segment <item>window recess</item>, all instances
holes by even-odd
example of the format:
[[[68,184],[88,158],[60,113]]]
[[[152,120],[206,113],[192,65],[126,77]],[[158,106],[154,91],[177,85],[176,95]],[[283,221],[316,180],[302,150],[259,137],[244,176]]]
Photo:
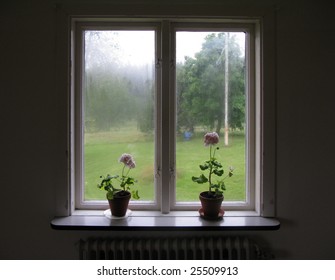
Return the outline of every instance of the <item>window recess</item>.
[[[72,73],[72,136],[71,140],[72,158],[71,163],[73,171],[71,175],[73,205],[72,210],[100,210],[109,208],[104,193],[97,188],[101,175],[120,173],[121,169],[118,159],[123,152],[133,154],[137,165],[131,172],[136,179],[141,199],[130,204],[132,210],[157,211],[165,214],[174,211],[196,211],[199,207],[198,194],[208,186],[193,183],[190,177],[199,175],[199,165],[208,158],[208,148],[204,147],[202,137],[206,132],[217,131],[220,136],[218,156],[226,172],[230,166],[234,167],[234,176],[227,180],[224,205],[227,215],[262,215],[260,204],[263,199],[262,162],[263,148],[262,143],[264,135],[261,85],[263,68],[261,57],[262,40],[260,30],[261,20],[207,20],[194,21],[158,19],[132,21],[112,19],[98,20],[73,19],[72,56],[73,66]]]

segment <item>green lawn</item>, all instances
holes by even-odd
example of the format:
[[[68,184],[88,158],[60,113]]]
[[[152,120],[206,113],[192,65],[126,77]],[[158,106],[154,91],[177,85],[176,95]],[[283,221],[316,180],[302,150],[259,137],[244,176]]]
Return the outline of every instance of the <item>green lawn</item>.
[[[154,194],[154,179],[153,175],[154,163],[154,151],[153,136],[144,135],[137,131],[136,127],[132,126],[125,128],[121,128],[112,132],[94,133],[86,133],[85,138],[85,200],[101,199],[105,199],[105,192],[98,189],[97,185],[100,179],[100,175],[112,174],[120,174],[122,166],[118,161],[122,153],[129,153],[134,156],[136,163],[136,168],[132,170],[130,174],[138,180],[137,187],[142,200],[153,200]],[[178,201],[198,201],[198,196],[200,191],[207,190],[207,184],[200,185],[192,182],[191,177],[200,175],[201,171],[198,166],[209,157],[209,148],[204,146],[201,132],[199,136],[195,136],[189,141],[185,141],[181,138],[177,140],[177,161],[176,165],[177,175],[177,193]],[[225,200],[245,200],[245,168],[244,157],[245,151],[244,138],[244,134],[231,134],[229,146],[224,148],[222,141],[219,144],[220,149],[217,153],[217,157],[223,165],[226,171],[230,165],[235,167],[234,176],[227,179],[226,183],[227,189],[225,193]]]
[[[207,190],[208,186],[207,184],[200,184],[194,183],[191,179],[192,176],[199,176],[202,172],[199,167],[205,160],[209,159],[209,147],[205,147],[203,144],[203,137],[199,136],[189,141],[177,141],[177,182],[176,180],[178,201],[192,200],[198,201],[199,192]],[[216,154],[217,159],[221,162],[224,168],[227,173],[230,166],[235,167],[234,174],[231,178],[227,178],[226,183],[225,200],[245,200],[245,160],[244,156],[245,154],[244,135],[234,135],[229,138],[230,143],[228,147],[225,147],[220,141],[219,145],[220,149]]]

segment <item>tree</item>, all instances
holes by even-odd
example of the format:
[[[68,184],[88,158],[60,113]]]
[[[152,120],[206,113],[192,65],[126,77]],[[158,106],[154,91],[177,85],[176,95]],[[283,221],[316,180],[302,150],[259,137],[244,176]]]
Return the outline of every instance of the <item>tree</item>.
[[[143,132],[149,132],[153,130],[154,87],[152,78],[153,76],[151,66],[147,65],[142,65],[128,64],[122,61],[122,51],[119,46],[118,33],[111,31],[86,31],[85,36],[85,97],[84,101],[85,105],[85,127],[86,131],[107,131],[114,127],[122,126],[126,121],[136,121],[139,129]]]
[[[87,84],[85,94],[86,94],[85,103],[85,129],[88,131],[96,130],[101,131],[107,131],[112,127],[116,127],[121,125],[126,121],[130,120],[133,116],[128,112],[132,112],[134,106],[125,81],[108,72],[101,73],[92,71],[94,72],[86,72],[86,76]]]
[[[227,37],[224,33],[212,33],[205,38],[201,51],[196,54],[195,58],[187,57],[184,64],[177,64],[177,78],[178,128],[194,129],[194,125],[201,125],[206,127],[219,133],[223,124],[225,111],[223,106],[224,102],[224,91],[225,77],[224,64],[220,62],[226,60],[226,55],[224,51],[225,41]],[[229,86],[230,90],[229,103],[229,117],[230,121],[229,126],[232,128],[243,128],[245,115],[244,62],[244,58],[241,54],[240,48],[236,41],[235,37],[231,36],[229,42]]]

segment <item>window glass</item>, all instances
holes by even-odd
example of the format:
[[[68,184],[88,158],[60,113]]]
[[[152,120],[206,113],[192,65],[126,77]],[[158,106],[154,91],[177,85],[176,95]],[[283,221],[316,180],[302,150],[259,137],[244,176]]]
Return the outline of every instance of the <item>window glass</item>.
[[[97,187],[101,176],[121,174],[122,166],[118,160],[123,153],[132,154],[137,165],[129,174],[137,180],[136,188],[139,192],[140,199],[131,201],[130,208],[136,210],[161,210],[164,214],[174,210],[199,210],[199,193],[208,190],[208,183],[200,184],[193,181],[191,177],[208,176],[208,172],[199,168],[210,157],[210,148],[204,145],[204,135],[208,132],[218,132],[220,139],[215,156],[224,168],[225,174],[217,174],[220,180],[228,176],[225,181],[224,203],[226,210],[258,211],[259,200],[261,147],[260,142],[260,85],[258,68],[259,62],[259,41],[255,39],[253,24],[198,22],[127,22],[120,19],[115,21],[95,22],[91,21],[83,22],[79,21],[75,24],[73,56],[74,60],[73,77],[73,105],[74,113],[72,117],[74,150],[73,177],[75,209],[103,209],[107,207],[106,193]],[[229,177],[230,168],[234,169],[233,176]]]
[[[176,202],[191,201],[199,201],[199,192],[208,190],[208,184],[199,184],[192,181],[192,176],[209,175],[198,167],[209,159],[209,147],[203,146],[203,137],[205,133],[215,131],[220,135],[219,149],[216,153],[217,160],[222,163],[225,173],[216,179],[222,179],[228,175],[230,166],[234,168],[234,175],[226,179],[225,201],[245,201],[247,191],[245,169],[246,171],[246,97],[245,74],[245,32],[216,32],[177,31],[176,36],[176,108],[176,198]]]
[[[138,181],[136,186],[142,201],[154,201],[154,116],[155,80],[154,66],[155,54],[155,31],[141,30],[132,31],[126,30],[85,30],[84,37],[83,111],[84,141],[83,153],[84,177],[84,200],[106,200],[105,193],[97,188],[101,175],[120,175],[122,166],[118,161],[122,153],[128,153],[134,156],[137,167],[131,170],[132,174]]]

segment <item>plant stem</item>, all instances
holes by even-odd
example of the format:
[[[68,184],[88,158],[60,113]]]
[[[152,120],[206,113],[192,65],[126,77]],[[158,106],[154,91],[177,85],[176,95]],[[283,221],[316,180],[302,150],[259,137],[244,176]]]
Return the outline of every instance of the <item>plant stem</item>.
[[[122,177],[124,177],[124,173],[125,165],[123,165],[122,172]]]
[[[211,187],[212,183],[211,185],[212,168],[212,161],[211,163],[212,159],[212,145],[210,145],[210,154],[209,165],[210,169],[209,170],[209,180],[208,178],[209,184],[209,192],[211,192]]]
[[[128,166],[127,173],[126,172],[125,177],[127,177],[130,171],[130,168]]]
[[[125,185],[123,184],[124,182],[125,175],[124,177],[124,175],[125,163],[122,169],[122,170],[121,185],[124,191],[125,191]]]

